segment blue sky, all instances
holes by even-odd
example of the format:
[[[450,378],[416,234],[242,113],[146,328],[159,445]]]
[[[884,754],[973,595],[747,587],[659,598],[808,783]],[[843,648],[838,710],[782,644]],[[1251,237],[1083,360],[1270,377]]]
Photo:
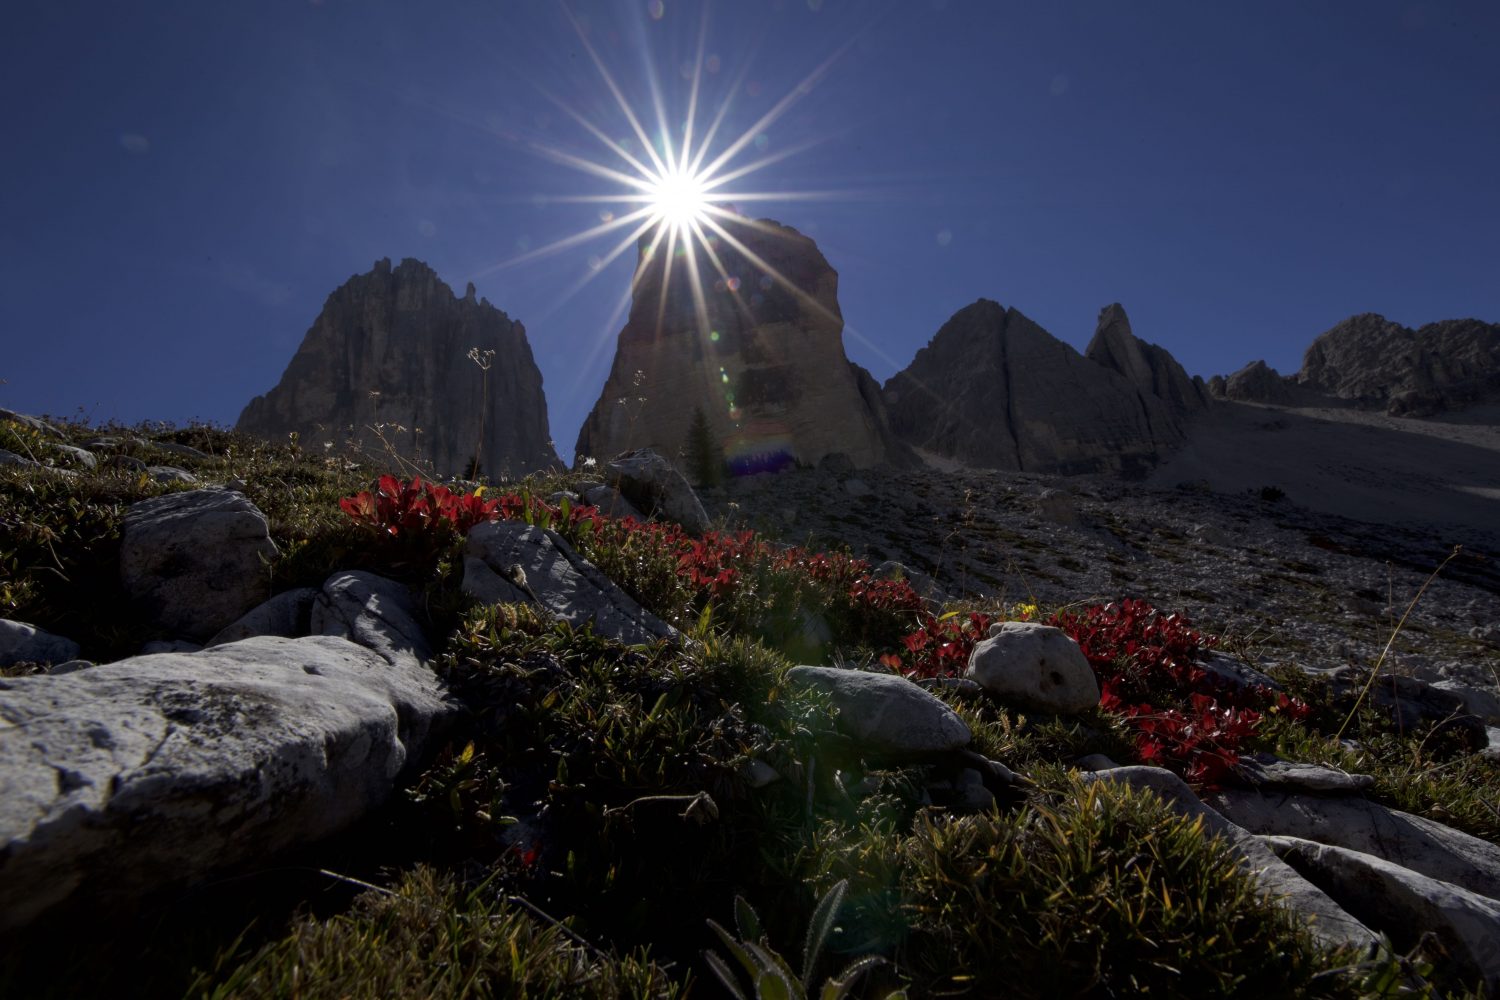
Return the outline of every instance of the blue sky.
[[[1500,4],[1476,3],[1054,3],[737,0],[708,6],[701,123],[729,99],[722,136],[739,136],[825,62],[828,68],[734,163],[797,151],[739,182],[738,191],[824,193],[741,205],[810,234],[839,273],[847,352],[883,380],[905,364],[951,314],[981,296],[1013,306],[1081,349],[1103,304],[1124,302],[1138,335],[1169,348],[1192,374],[1226,373],[1257,357],[1290,372],[1313,337],[1349,314],[1375,310],[1409,326],[1462,315],[1500,321]],[[605,205],[564,200],[623,189],[538,155],[539,146],[622,166],[563,106],[617,140],[632,133],[562,6],[537,2],[449,2],[77,3],[61,0],[10,9],[0,48],[0,380],[0,407],[100,419],[233,422],[246,401],[274,385],[330,290],[382,257],[421,257],[461,294],[465,281],[526,326],[546,383],[554,438],[565,455],[605,378],[634,254],[593,269],[614,241],[608,238],[515,265],[515,257],[597,224]],[[571,11],[624,94],[656,133],[649,80],[655,78],[674,131],[683,118],[705,8],[698,2],[579,3]]]

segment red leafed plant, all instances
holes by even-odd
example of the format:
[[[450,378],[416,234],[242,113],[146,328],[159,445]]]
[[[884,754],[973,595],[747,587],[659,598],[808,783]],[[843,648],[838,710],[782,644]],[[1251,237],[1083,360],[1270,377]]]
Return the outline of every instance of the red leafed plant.
[[[501,499],[484,500],[479,493],[456,494],[446,487],[426,482],[418,476],[405,483],[387,474],[378,480],[375,492],[365,491],[340,500],[340,506],[353,521],[393,537],[452,530],[462,534],[479,522],[493,519],[502,503]]]

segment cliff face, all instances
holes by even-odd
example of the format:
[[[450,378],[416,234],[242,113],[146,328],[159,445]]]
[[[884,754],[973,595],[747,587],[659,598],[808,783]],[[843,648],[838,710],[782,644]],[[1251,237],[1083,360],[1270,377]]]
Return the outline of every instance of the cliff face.
[[[860,371],[844,356],[836,274],[810,238],[772,221],[724,221],[727,237],[710,232],[708,246],[668,248],[665,240],[652,252],[650,235],[641,240],[629,319],[620,334],[609,378],[577,438],[577,455],[604,460],[629,449],[650,448],[680,464],[695,410],[702,410],[731,467],[739,472],[774,470],[797,463],[814,464],[827,454],[844,453],[857,468],[909,460],[909,453],[885,430],[878,394],[861,391]]]
[[[1085,357],[1120,374],[1142,391],[1157,396],[1175,415],[1186,416],[1207,408],[1211,400],[1201,379],[1190,378],[1180,364],[1164,348],[1142,341],[1133,334],[1128,317],[1122,305],[1114,303],[1101,310],[1095,333],[1085,352]]]
[[[263,437],[282,438],[295,431],[305,447],[322,447],[323,441],[373,454],[384,453],[382,434],[398,454],[445,476],[464,475],[479,452],[479,473],[495,478],[521,475],[555,463],[541,378],[522,326],[483,299],[476,301],[472,284],[461,299],[423,262],[408,258],[394,269],[387,258],[333,291],[275,388],[251,401],[240,416],[236,429]],[[476,348],[489,365],[487,373],[468,355]]]
[[[1167,403],[1118,371],[1084,357],[1015,310],[983,298],[955,314],[907,368],[885,383],[885,394],[893,430],[908,444],[978,467],[1057,473],[1109,472],[1139,475],[1183,439],[1182,422]]]
[[[1469,319],[1442,321],[1411,330],[1375,314],[1361,314],[1344,321],[1318,337],[1306,351],[1297,383],[1362,406],[1383,407],[1394,413],[1430,413],[1500,397],[1500,326]]]

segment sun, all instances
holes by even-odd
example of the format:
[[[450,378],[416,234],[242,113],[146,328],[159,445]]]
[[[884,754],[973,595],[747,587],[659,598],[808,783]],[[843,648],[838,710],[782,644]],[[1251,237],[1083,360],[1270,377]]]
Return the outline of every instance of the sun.
[[[710,201],[705,177],[680,168],[674,168],[651,179],[646,194],[655,222],[682,230],[701,223],[709,211]]]
[[[749,63],[719,100],[704,99],[704,70],[715,74],[717,57],[707,57],[707,6],[700,26],[696,59],[683,65],[689,89],[681,118],[668,114],[661,80],[649,66],[644,76],[652,98],[639,115],[591,41],[589,32],[564,4],[563,8],[619,115],[613,122],[596,119],[556,95],[541,91],[562,113],[606,149],[608,156],[594,156],[537,140],[524,142],[528,151],[608,183],[616,192],[549,196],[548,203],[592,203],[607,206],[598,211],[599,223],[493,265],[493,269],[520,265],[604,238],[615,240],[607,250],[589,257],[589,269],[561,295],[566,299],[600,274],[617,258],[637,250],[646,261],[661,251],[667,259],[683,259],[698,324],[706,338],[710,333],[705,287],[739,288],[737,276],[729,274],[716,246],[726,246],[738,252],[766,277],[796,295],[803,294],[796,284],[746,246],[727,226],[762,228],[742,211],[749,203],[811,200],[831,196],[827,191],[745,190],[742,181],[769,166],[829,140],[832,131],[767,152],[768,130],[805,96],[855,42],[847,41],[734,138],[725,137],[735,95],[747,92],[741,85]],[[635,280],[621,294],[607,327],[615,327],[634,298]],[[664,309],[675,268],[669,266],[664,273],[658,313]]]

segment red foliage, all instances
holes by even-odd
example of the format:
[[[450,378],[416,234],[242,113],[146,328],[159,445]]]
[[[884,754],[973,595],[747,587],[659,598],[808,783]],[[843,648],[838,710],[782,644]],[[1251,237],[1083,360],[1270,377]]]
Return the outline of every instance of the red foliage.
[[[1080,612],[1055,614],[1045,623],[1061,628],[1078,643],[1100,682],[1102,710],[1125,717],[1136,738],[1136,750],[1142,762],[1171,768],[1200,786],[1215,786],[1239,759],[1239,748],[1255,731],[1264,712],[1286,712],[1299,719],[1308,713],[1307,705],[1269,688],[1238,688],[1216,677],[1197,665],[1200,653],[1215,646],[1217,639],[1194,631],[1183,616],[1163,614],[1144,601],[1127,599],[1117,603],[1089,606]],[[917,677],[958,676],[965,670],[974,645],[984,638],[990,623],[988,616],[972,613],[967,620],[941,619],[922,613],[919,628],[903,637],[903,650],[883,656],[881,661]]]

